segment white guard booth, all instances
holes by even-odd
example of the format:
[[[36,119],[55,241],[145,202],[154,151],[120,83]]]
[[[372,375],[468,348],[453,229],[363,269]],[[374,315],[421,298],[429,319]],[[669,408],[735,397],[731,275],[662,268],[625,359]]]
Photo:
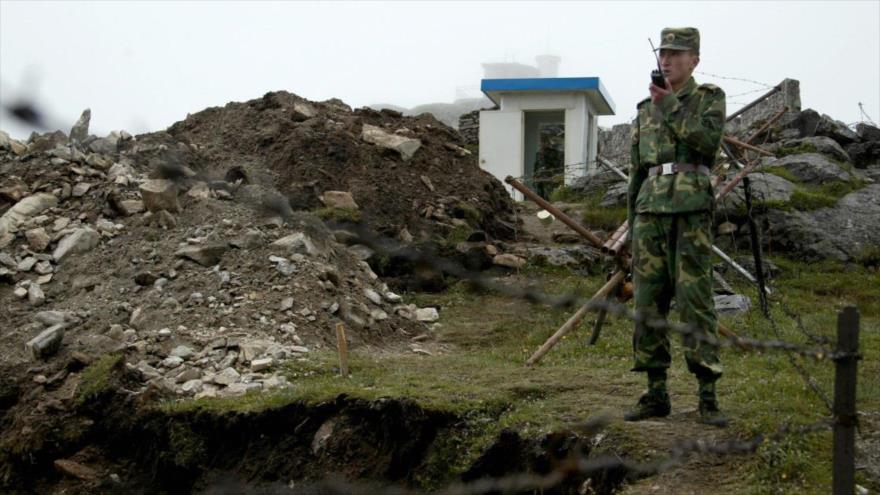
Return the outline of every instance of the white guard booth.
[[[614,114],[614,104],[598,77],[482,79],[481,90],[500,108],[480,111],[479,136],[479,165],[503,182],[506,177],[531,177],[539,145],[539,125],[556,123],[564,125],[564,146],[565,184],[569,185],[580,177],[592,174],[596,168],[598,129],[597,116]],[[523,195],[505,184],[514,199],[521,200]]]

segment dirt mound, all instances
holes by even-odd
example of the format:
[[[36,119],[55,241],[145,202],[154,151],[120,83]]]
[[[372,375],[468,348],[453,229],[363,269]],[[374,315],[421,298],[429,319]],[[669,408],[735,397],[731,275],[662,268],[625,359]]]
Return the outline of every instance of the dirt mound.
[[[482,230],[494,237],[504,239],[513,235],[512,204],[502,185],[489,174],[481,170],[459,134],[427,113],[408,118],[392,110],[352,109],[339,100],[311,102],[285,91],[269,93],[258,99],[202,110],[169,127],[167,132],[139,136],[134,148],[161,143],[172,146],[185,142],[194,169],[221,176],[231,169],[239,170],[252,182],[267,181],[286,195],[294,209],[311,210],[324,207],[319,198],[326,191],[349,191],[359,209],[356,215],[380,233],[405,240],[425,240],[437,235],[443,237],[458,229]],[[325,216],[334,214],[322,209]]]

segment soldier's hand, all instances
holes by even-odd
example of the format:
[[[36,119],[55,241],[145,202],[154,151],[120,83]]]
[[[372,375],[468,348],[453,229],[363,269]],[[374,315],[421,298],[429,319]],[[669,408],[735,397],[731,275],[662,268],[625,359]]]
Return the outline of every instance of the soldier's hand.
[[[652,102],[655,104],[659,104],[661,100],[673,93],[672,92],[671,89],[665,89],[660,87],[652,83],[651,82],[649,86],[649,90]],[[672,87],[667,80],[667,88]]]

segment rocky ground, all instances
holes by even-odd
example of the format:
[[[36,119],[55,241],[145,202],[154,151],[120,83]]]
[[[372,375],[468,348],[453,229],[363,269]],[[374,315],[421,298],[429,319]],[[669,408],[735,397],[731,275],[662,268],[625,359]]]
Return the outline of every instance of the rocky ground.
[[[859,123],[854,130],[828,116],[807,109],[786,114],[769,132],[756,140],[758,146],[776,155],[772,157],[749,156],[760,161],[760,167],[750,177],[756,207],[754,215],[762,226],[762,236],[767,251],[780,252],[814,261],[827,259],[874,262],[880,237],[880,129],[867,123]],[[717,241],[723,246],[737,245],[748,249],[748,230],[743,186],[738,186],[716,209]],[[609,171],[603,171],[599,177],[589,179],[576,188],[587,195],[599,195],[602,208],[625,206],[626,184]],[[605,154],[614,158],[625,169],[628,165],[628,124],[622,124],[607,132]],[[756,121],[749,128],[737,130],[740,137],[750,136],[765,121]]]

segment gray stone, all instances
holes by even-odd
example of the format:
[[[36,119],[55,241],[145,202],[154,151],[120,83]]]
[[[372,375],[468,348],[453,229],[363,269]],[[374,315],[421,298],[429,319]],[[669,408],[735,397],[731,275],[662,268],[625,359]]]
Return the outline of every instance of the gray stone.
[[[260,359],[256,359],[251,362],[251,372],[259,372],[265,370],[269,368],[273,365],[274,360],[271,358],[264,358]]]
[[[365,288],[364,293],[365,297],[373,303],[377,305],[381,306],[382,302],[382,297],[379,293],[374,290],[370,288]]]
[[[746,296],[738,294],[733,294],[729,295],[718,295],[714,296],[715,309],[718,314],[729,315],[739,314],[748,312],[750,308],[750,299]]]
[[[83,182],[78,182],[73,188],[71,193],[73,197],[81,197],[85,195],[89,190],[91,188],[91,184]]]
[[[436,308],[430,307],[424,308],[419,308],[414,311],[414,316],[417,321],[424,322],[434,322],[439,320],[439,314]]]
[[[100,240],[100,234],[96,231],[89,227],[85,227],[76,229],[60,241],[53,252],[53,259],[58,262],[72,254],[79,254],[87,252],[97,246]]]
[[[111,135],[107,137],[96,139],[90,142],[88,147],[92,152],[110,155],[118,152],[118,137]]]
[[[294,298],[292,297],[287,297],[282,300],[280,305],[279,308],[280,311],[286,311],[292,309],[294,304]]]
[[[240,381],[240,375],[233,367],[227,367],[216,374],[213,378],[214,383],[227,386],[231,385]]]
[[[88,136],[91,113],[90,109],[86,108],[82,113],[78,120],[75,122],[70,131],[70,139],[80,142],[83,142]]]
[[[379,127],[374,126],[364,123],[361,137],[364,141],[381,147],[394,150],[398,152],[404,161],[411,159],[421,145],[421,141],[413,138],[408,138],[395,134],[389,133]]]
[[[601,202],[599,204],[600,207],[609,207],[625,205],[627,204],[628,183],[624,181],[620,181],[611,185],[606,191]]]
[[[178,356],[170,356],[161,361],[161,366],[168,369],[173,369],[179,367],[184,361],[184,359]]]
[[[216,265],[221,261],[223,255],[229,248],[228,244],[224,243],[215,243],[202,246],[190,246],[182,248],[175,252],[175,256],[181,257],[192,260],[201,265],[209,267]]]
[[[767,235],[776,249],[796,254],[804,260],[832,259],[844,261],[851,260],[867,247],[880,245],[880,184],[873,184],[848,194],[839,200],[835,206],[811,211],[790,211],[770,210],[767,215],[769,230]]]
[[[157,369],[150,365],[146,361],[142,360],[134,367],[142,374],[145,379],[149,380],[161,377],[162,375]]]
[[[37,262],[37,258],[30,256],[24,258],[17,264],[16,269],[22,272],[27,272],[31,270]]]
[[[810,184],[822,184],[835,181],[844,182],[852,180],[853,176],[848,172],[842,169],[839,165],[820,153],[805,153],[786,156],[778,160],[771,162],[771,166],[782,167],[786,168],[802,182]]]
[[[252,361],[265,353],[271,343],[267,341],[255,340],[256,341],[251,341],[240,344],[239,349],[241,358],[245,361]]]
[[[54,195],[47,193],[37,193],[20,200],[8,210],[0,218],[0,236],[10,233],[17,233],[20,225],[27,220],[52,207],[57,206],[58,200]]]
[[[401,302],[402,301],[402,297],[394,292],[387,291],[384,293],[384,297],[388,302],[396,304]]]
[[[193,349],[187,346],[183,345],[179,345],[173,349],[170,354],[172,356],[176,356],[186,360],[192,357],[196,353]]]
[[[144,206],[147,210],[155,213],[164,210],[170,212],[179,212],[180,208],[178,200],[178,189],[174,182],[164,179],[150,179],[141,184],[139,188]]]
[[[715,294],[730,295],[734,294],[733,288],[726,281],[718,272],[713,270],[713,290]]]
[[[61,346],[64,334],[64,325],[55,325],[43,331],[35,337],[26,343],[25,348],[30,351],[34,359],[45,359],[57,353]]]
[[[33,306],[40,306],[45,303],[46,297],[39,284],[33,283],[28,287],[28,299],[29,303]]]
[[[877,127],[864,122],[862,122],[857,124],[856,128],[856,132],[860,140],[865,141],[880,141],[880,128]]]
[[[771,173],[753,172],[748,175],[750,182],[753,202],[785,202],[789,200],[796,188],[795,184],[783,178]],[[745,193],[744,186],[741,181],[721,202],[717,207],[718,212],[723,214],[735,212],[745,207]]]
[[[527,249],[529,261],[537,265],[545,265],[571,268],[589,266],[594,264],[600,260],[603,256],[597,250],[589,246],[583,245],[575,245],[562,247],[544,246],[531,247]]]
[[[817,152],[843,162],[849,162],[850,158],[846,151],[834,140],[825,136],[815,136],[804,138],[785,140],[767,149],[772,152],[804,147],[813,149]]]
[[[381,309],[375,308],[370,313],[370,317],[375,321],[383,321],[388,319],[389,317],[387,313]]]
[[[202,380],[198,379],[192,379],[185,382],[181,387],[182,392],[187,395],[193,395],[201,391],[203,386]]]
[[[60,311],[51,310],[47,311],[40,311],[33,316],[33,320],[47,327],[52,326],[60,325],[65,327],[70,326],[78,322],[79,318],[74,313],[66,311]]]
[[[846,145],[854,142],[858,140],[858,135],[844,123],[836,120],[827,115],[823,114],[820,118],[818,124],[815,134],[819,136],[824,136],[829,137],[842,145]]]
[[[262,389],[262,384],[258,382],[250,383],[242,383],[234,383],[219,392],[219,395],[224,396],[237,396],[244,395],[248,393],[258,391]]]

